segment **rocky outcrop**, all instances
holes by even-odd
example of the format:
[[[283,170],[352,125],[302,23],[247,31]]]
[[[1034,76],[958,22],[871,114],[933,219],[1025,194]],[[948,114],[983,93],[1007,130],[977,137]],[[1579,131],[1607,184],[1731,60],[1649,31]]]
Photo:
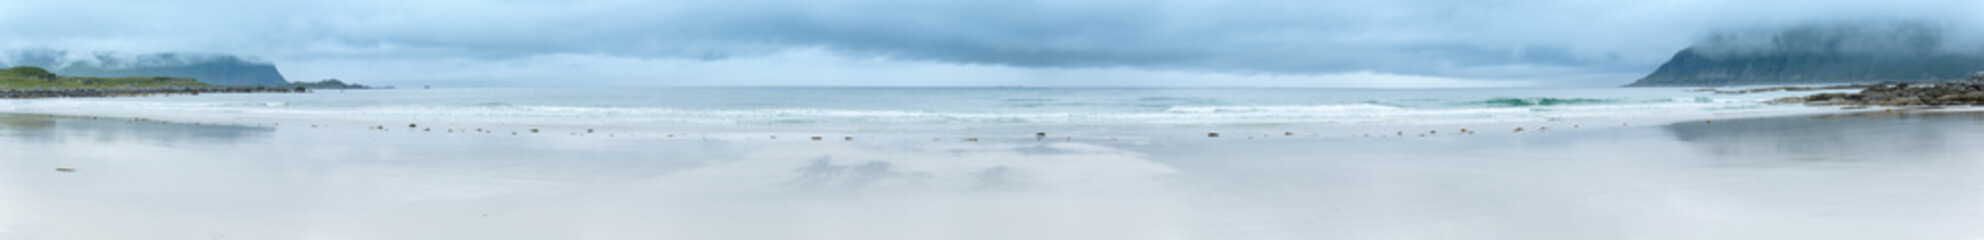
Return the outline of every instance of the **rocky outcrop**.
[[[1826,93],[1800,97],[1789,97],[1775,100],[1776,103],[1800,103],[1810,105],[1882,106],[1941,106],[1984,105],[1984,82],[1965,82],[1903,83],[1892,83],[1874,84],[1856,93]]]
[[[1869,84],[1854,84],[1850,85],[1824,86],[1809,87],[1801,86],[1774,87],[1733,90],[1722,90],[1711,88],[1705,88],[1692,90],[1696,92],[1712,92],[1718,94],[1746,94],[1751,93],[1774,92],[1780,91],[1793,92],[1827,90],[1852,89],[1862,89],[1870,87],[1875,85]]]

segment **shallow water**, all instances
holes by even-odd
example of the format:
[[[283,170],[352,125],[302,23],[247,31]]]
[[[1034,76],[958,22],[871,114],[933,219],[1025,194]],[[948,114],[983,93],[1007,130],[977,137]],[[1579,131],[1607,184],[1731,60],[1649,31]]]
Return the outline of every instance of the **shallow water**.
[[[1638,127],[1592,126],[1537,132],[1378,138],[1243,137],[1046,140],[1003,138],[980,141],[891,139],[809,141],[804,139],[619,138],[558,133],[506,135],[321,128],[292,124],[213,126],[103,118],[14,115],[0,118],[0,166],[0,239],[1301,239],[1972,239],[1984,234],[1984,149],[1984,113],[1873,113],[1733,119]]]

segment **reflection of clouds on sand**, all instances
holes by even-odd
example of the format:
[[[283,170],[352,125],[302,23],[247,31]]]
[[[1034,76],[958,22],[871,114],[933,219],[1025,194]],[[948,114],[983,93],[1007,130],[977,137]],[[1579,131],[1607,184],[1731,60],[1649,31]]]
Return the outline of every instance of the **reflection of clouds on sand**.
[[[989,191],[1011,189],[1025,187],[1029,182],[1025,174],[1013,170],[1013,168],[1004,166],[999,166],[986,169],[975,176],[976,180],[972,188],[975,190],[984,190]]]
[[[714,163],[660,178],[730,178],[722,182],[758,182],[772,190],[817,190],[825,188],[854,191],[876,191],[904,193],[967,190],[989,184],[998,185],[1015,182],[1048,181],[1063,183],[1042,191],[1153,191],[1162,187],[1158,181],[1175,171],[1166,166],[1146,161],[1137,153],[1088,144],[1075,143],[1029,144],[1025,146],[985,143],[964,144],[928,144],[911,147],[896,146],[878,147],[821,144],[769,146],[736,160]]]
[[[900,172],[892,170],[890,162],[884,161],[871,161],[855,164],[834,164],[829,156],[823,156],[813,160],[812,164],[793,170],[800,175],[790,182],[793,187],[801,189],[819,189],[830,188],[851,191],[859,191],[879,182],[890,181],[883,184],[915,184],[921,180],[929,178],[929,174],[916,172]]]
[[[0,137],[21,141],[51,143],[69,141],[109,142],[131,140],[169,144],[183,142],[203,142],[224,143],[253,138],[267,137],[275,129],[267,127],[228,125],[169,123],[145,120],[23,114],[12,114],[0,113]]]
[[[1043,155],[1016,152],[1011,144],[944,144],[915,147],[858,147],[841,144],[817,144],[769,146],[740,158],[658,177],[619,189],[600,191],[569,204],[556,204],[547,206],[603,206],[586,210],[583,226],[603,231],[679,239],[1177,239],[1192,210],[1164,186],[1173,169],[1147,161],[1134,153],[1087,144],[1055,143],[1036,147],[1058,149],[1065,154]],[[561,210],[542,214],[569,214]]]
[[[1964,133],[1982,130],[1977,122],[1984,119],[1984,113],[1904,113],[1870,112],[1864,113],[1754,119],[1738,119],[1718,120],[1712,124],[1705,122],[1683,122],[1663,127],[1681,141],[1693,144],[1696,149],[1724,160],[1750,161],[1764,159],[1779,159],[1795,161],[1913,161],[1938,157],[1963,139],[1953,139],[1953,133]]]

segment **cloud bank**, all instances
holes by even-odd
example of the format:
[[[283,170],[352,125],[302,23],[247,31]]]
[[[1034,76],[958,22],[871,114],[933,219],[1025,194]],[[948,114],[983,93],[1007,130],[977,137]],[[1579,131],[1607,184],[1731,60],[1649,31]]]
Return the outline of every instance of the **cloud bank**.
[[[160,2],[7,0],[0,7],[0,48],[135,52],[206,52],[255,56],[279,64],[292,79],[336,78],[399,84],[560,86],[565,85],[979,85],[1116,86],[1185,85],[1212,86],[1407,86],[1616,85],[1631,81],[1679,50],[1719,32],[1778,29],[1816,22],[1909,21],[1941,29],[1946,38],[1962,39],[1978,35],[1967,31],[1984,27],[1984,2],[1908,0],[1882,1],[1558,1],[1538,0],[1454,1],[1432,0],[1380,1],[1159,0],[1155,1],[914,1],[910,0],[724,1],[560,1],[526,0],[480,1],[268,1],[204,0]],[[545,79],[544,75],[589,77]]]

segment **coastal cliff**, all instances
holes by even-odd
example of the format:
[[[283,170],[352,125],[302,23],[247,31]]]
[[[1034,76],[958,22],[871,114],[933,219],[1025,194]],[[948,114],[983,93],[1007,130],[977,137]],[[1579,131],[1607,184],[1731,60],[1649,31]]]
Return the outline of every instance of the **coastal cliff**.
[[[1947,41],[1939,28],[1923,24],[1903,23],[1883,25],[1815,25],[1796,27],[1777,32],[1742,34],[1719,34],[1680,51],[1649,75],[1627,86],[1632,87],[1683,86],[1782,85],[1838,83],[1898,82],[1956,80],[1965,79],[1984,68],[1984,55],[1966,50],[1969,44]]]
[[[124,77],[118,78],[62,76],[38,67],[23,66],[0,69],[0,99],[51,98],[78,97],[106,97],[168,95],[178,94],[197,95],[204,93],[298,93],[309,92],[305,87],[240,86],[218,86],[206,84],[192,79],[165,77]]]

